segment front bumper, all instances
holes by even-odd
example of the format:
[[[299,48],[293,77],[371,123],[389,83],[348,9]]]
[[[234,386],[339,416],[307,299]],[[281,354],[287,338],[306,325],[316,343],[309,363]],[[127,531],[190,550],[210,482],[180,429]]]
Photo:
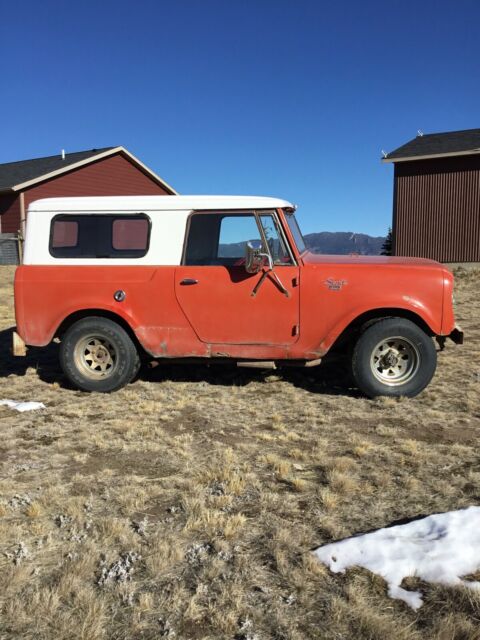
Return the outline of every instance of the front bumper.
[[[464,340],[464,333],[460,326],[461,325],[455,324],[455,326],[452,332],[451,332],[448,337],[456,344],[460,344],[459,345],[463,344]]]

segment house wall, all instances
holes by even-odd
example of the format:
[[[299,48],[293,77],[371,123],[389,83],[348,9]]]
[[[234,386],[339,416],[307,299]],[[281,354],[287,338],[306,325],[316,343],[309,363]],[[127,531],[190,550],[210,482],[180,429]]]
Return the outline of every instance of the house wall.
[[[395,255],[424,257],[444,262],[480,262],[480,155],[409,162],[395,163],[394,196],[393,246]]]
[[[79,196],[112,195],[170,195],[170,192],[163,188],[120,153],[97,161],[33,186],[24,190],[25,212],[30,203],[41,198]],[[1,232],[17,232],[20,228],[20,208],[19,193],[0,197]]]
[[[16,233],[20,227],[20,199],[18,193],[14,193],[10,194],[0,194],[0,233]]]
[[[18,264],[19,260],[19,244],[17,239],[16,234],[10,233],[0,233],[0,265],[7,265]]]

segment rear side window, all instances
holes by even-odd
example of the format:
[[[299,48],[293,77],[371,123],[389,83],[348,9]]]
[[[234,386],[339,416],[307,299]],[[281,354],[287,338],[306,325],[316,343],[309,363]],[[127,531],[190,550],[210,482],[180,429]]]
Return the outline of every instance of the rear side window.
[[[52,234],[52,247],[57,248],[76,247],[78,242],[78,222],[72,221],[59,220],[53,225]]]
[[[123,215],[108,214],[104,215],[81,215],[58,215],[53,218],[51,224],[49,250],[51,255],[56,258],[141,258],[148,252],[151,225],[150,220],[145,214]]]
[[[148,238],[149,226],[147,218],[127,219],[114,219],[112,227],[112,245],[114,250],[126,250],[145,251],[148,246]]]

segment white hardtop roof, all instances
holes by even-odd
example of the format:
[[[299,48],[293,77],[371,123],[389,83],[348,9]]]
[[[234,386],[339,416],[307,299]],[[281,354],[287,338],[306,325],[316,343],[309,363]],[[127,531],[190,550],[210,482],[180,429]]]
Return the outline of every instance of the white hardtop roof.
[[[268,197],[246,196],[217,196],[201,195],[175,196],[111,196],[52,198],[38,200],[31,203],[28,211],[42,211],[67,213],[72,212],[94,212],[105,211],[122,213],[122,211],[197,210],[271,209],[276,208],[292,207],[293,205],[286,200]]]

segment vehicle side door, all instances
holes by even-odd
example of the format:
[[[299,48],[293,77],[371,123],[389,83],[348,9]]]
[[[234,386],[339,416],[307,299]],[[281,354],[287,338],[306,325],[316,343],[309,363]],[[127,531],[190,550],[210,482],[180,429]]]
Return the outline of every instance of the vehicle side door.
[[[182,265],[175,270],[175,291],[178,302],[196,334],[201,341],[211,344],[288,345],[296,341],[299,333],[299,269],[289,248],[275,211],[248,212],[193,212],[188,223]],[[247,242],[253,240],[262,242],[263,251],[271,254],[275,275],[270,272],[267,263],[259,273],[252,274],[245,271],[245,250]]]

